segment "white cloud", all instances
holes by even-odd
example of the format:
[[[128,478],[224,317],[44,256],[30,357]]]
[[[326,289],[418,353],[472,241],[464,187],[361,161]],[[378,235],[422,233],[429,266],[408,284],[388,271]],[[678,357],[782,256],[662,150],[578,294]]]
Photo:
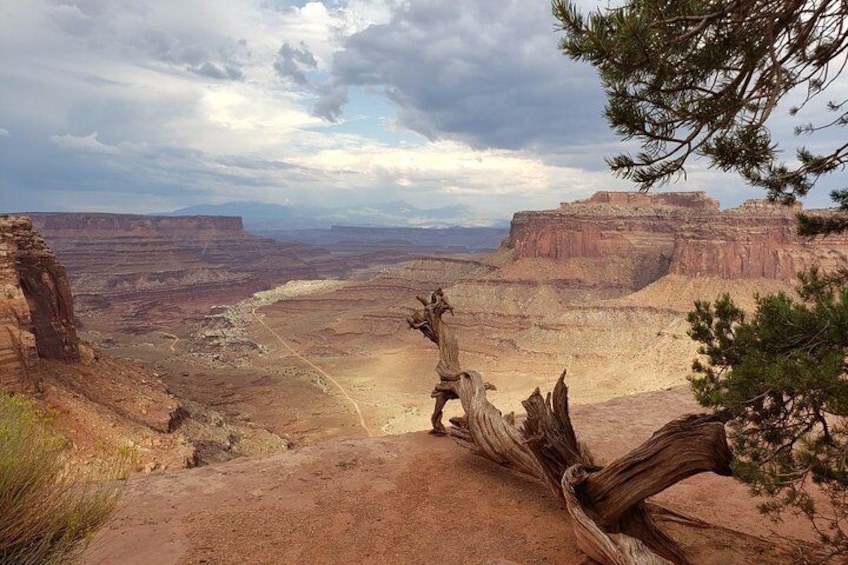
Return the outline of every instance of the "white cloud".
[[[481,216],[505,218],[518,209],[555,207],[559,201],[586,196],[594,190],[631,187],[607,174],[602,156],[614,153],[618,146],[600,116],[599,90],[592,69],[571,64],[558,52],[548,5],[508,0],[495,7],[481,0],[349,0],[297,2],[278,0],[11,0],[0,4],[0,141],[15,135],[0,154],[0,184],[4,201],[25,210],[47,203],[64,208],[144,212],[163,211],[198,202],[249,199],[277,202],[367,202],[404,199],[420,206],[458,203],[474,207]],[[737,192],[742,189],[695,167],[690,178],[693,188],[720,182]],[[315,115],[338,120],[331,124]]]
[[[76,136],[68,134],[60,135],[54,135],[50,138],[53,143],[60,147],[83,153],[110,155],[118,154],[118,148],[101,143],[98,139],[98,132],[95,131],[86,136]]]

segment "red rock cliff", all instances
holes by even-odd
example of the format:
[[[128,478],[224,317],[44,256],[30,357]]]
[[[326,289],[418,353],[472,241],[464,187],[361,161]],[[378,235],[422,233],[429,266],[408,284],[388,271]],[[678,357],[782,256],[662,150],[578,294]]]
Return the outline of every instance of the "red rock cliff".
[[[7,387],[16,387],[38,358],[79,361],[79,345],[75,330],[72,297],[65,269],[58,262],[39,234],[33,230],[31,221],[26,217],[0,218],[0,305],[0,382]]]
[[[845,266],[848,256],[848,236],[843,235],[808,239],[797,236],[795,214],[801,209],[782,206],[759,200],[750,200],[738,208],[725,211],[701,222],[684,224],[680,227],[669,272],[689,276],[709,276],[727,279],[744,279],[759,278],[793,280],[798,272],[815,265],[827,270]]]
[[[213,304],[235,302],[258,290],[270,288],[291,279],[316,279],[316,271],[310,261],[317,251],[302,244],[277,242],[257,237],[244,231],[240,217],[192,216],[151,216],[91,213],[34,213],[28,215],[67,267],[74,291],[77,316],[85,320],[108,320],[128,330],[159,328],[170,321],[181,320],[204,311]]]
[[[587,200],[562,204],[558,210],[520,213],[514,215],[508,245],[513,248],[515,259],[546,258],[573,265],[587,284],[604,284],[604,280],[637,289],[668,273],[697,277],[793,279],[797,272],[816,264],[826,269],[845,264],[848,254],[848,235],[810,240],[799,238],[795,233],[795,214],[800,208],[789,208],[760,201],[750,201],[735,209],[720,211],[718,203],[701,192],[656,194],[601,192]]]
[[[535,212],[521,212],[514,215],[508,245],[515,250],[515,259],[538,258],[554,259],[567,264],[584,284],[606,286],[622,286],[635,289],[646,285],[667,273],[675,247],[676,238],[681,225],[694,219],[718,213],[718,203],[701,192],[656,194],[600,192],[587,200],[561,204],[558,210]]]

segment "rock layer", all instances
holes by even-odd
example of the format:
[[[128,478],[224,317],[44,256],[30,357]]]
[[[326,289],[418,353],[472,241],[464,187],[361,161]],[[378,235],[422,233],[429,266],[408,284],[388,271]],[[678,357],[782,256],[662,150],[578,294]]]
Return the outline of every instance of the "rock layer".
[[[0,340],[0,373],[3,387],[18,388],[38,358],[71,361],[78,361],[80,357],[79,343],[76,335],[71,290],[65,270],[37,232],[27,217],[0,218]]]
[[[848,256],[848,236],[834,236],[809,240],[796,235],[794,217],[801,207],[786,207],[758,200],[749,201],[738,208],[721,211],[717,202],[701,192],[656,194],[600,192],[587,200],[562,204],[558,210],[517,213],[513,219],[508,246],[513,247],[515,260],[539,258],[555,259],[574,274],[576,282],[593,286],[618,286],[637,290],[669,273],[693,277],[792,279],[800,271],[816,264],[826,269],[843,264]]]
[[[795,217],[801,206],[787,207],[760,200],[749,200],[740,207],[681,225],[676,240],[669,273],[692,277],[716,277],[726,279],[752,279],[756,278],[792,280],[797,273],[816,265],[827,271],[846,265],[848,258],[848,235],[837,235],[813,239],[798,237]],[[811,213],[828,213],[825,211],[812,211]]]
[[[243,230],[240,217],[177,217],[82,213],[30,214],[34,223],[67,265],[75,293],[76,305],[82,318],[93,316],[114,306],[113,317],[120,319],[123,326],[137,329],[151,323],[186,314],[196,304],[200,311],[217,302],[228,302],[232,296],[271,287],[293,278],[318,278],[310,259],[319,252],[303,244],[277,242],[252,236]]]

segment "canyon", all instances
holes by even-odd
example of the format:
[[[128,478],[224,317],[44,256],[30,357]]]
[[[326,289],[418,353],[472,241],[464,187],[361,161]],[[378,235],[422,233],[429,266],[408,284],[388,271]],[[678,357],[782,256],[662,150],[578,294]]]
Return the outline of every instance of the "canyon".
[[[71,458],[78,461],[88,461],[130,448],[139,469],[180,468],[202,463],[202,445],[229,436],[251,436],[275,451],[288,447],[285,441],[263,430],[254,433],[220,422],[211,426],[203,419],[216,416],[213,411],[197,409],[195,419],[190,418],[186,403],[174,396],[156,373],[137,363],[111,356],[78,336],[79,321],[75,314],[70,282],[66,270],[27,217],[5,217],[0,219],[0,382],[4,391],[28,395],[50,415],[50,419],[73,446]]]
[[[276,239],[245,232],[241,218],[226,216],[151,216],[93,213],[31,213],[26,215],[61,257],[70,274],[78,317],[96,324],[109,321],[108,331],[147,333],[157,330],[179,330],[184,320],[196,320],[213,305],[235,302],[257,291],[274,287],[289,280],[345,278],[360,271],[409,260],[424,252],[465,252],[469,249],[495,248],[505,232],[486,229],[431,230],[339,227],[331,230],[305,230],[272,234]],[[425,232],[429,239],[423,244],[415,240],[417,232]],[[287,234],[310,243],[278,239]]]
[[[236,217],[174,217],[107,214],[59,214],[29,214],[35,229],[43,233],[51,246],[63,259],[70,273],[78,313],[82,320],[105,313],[127,330],[140,331],[153,320],[179,320],[231,296],[234,288],[246,294],[273,286],[281,277],[308,278],[333,275],[344,271],[344,266],[315,265],[311,261],[321,252],[300,244],[285,244],[252,236],[243,230],[241,219]]]
[[[819,263],[826,269],[845,261],[848,239],[837,237],[803,240],[792,232],[796,210],[756,200],[726,211],[703,193],[599,193],[586,200],[563,204],[556,210],[516,213],[508,236],[495,253],[411,258],[405,251],[338,250],[262,238],[245,232],[239,217],[182,217],[99,214],[31,214],[33,223],[63,258],[74,293],[78,329],[98,350],[151,367],[174,393],[188,401],[215,407],[227,421],[245,420],[296,445],[356,432],[358,416],[335,401],[327,378],[295,356],[274,335],[285,336],[285,344],[355,390],[362,389],[386,401],[363,407],[370,428],[391,434],[427,428],[428,400],[416,391],[431,378],[424,360],[430,353],[403,327],[414,295],[445,287],[457,309],[453,322],[463,332],[465,353],[479,369],[500,382],[498,394],[505,409],[521,411],[520,401],[534,386],[543,386],[567,367],[576,403],[600,402],[624,394],[684,385],[696,348],[686,335],[685,315],[695,299],[711,299],[729,291],[743,307],[753,308],[755,292],[791,292],[796,269]],[[297,281],[338,279],[339,283],[325,289],[299,290]],[[282,298],[250,302],[254,293],[277,288]],[[387,269],[402,258],[409,262]]]
[[[507,239],[494,252],[416,257],[405,249],[338,249],[266,239],[245,232],[238,217],[166,217],[99,214],[31,214],[31,220],[5,218],[0,260],[0,325],[0,362],[20,379],[38,374],[44,402],[60,411],[60,425],[79,430],[72,439],[80,451],[105,433],[108,446],[131,440],[142,455],[142,469],[154,474],[131,481],[131,507],[100,535],[86,556],[86,563],[140,562],[154,554],[160,562],[213,563],[217,554],[235,558],[234,540],[244,540],[267,512],[284,512],[289,527],[276,533],[295,536],[286,556],[303,559],[300,522],[330,538],[350,536],[353,517],[371,533],[348,557],[372,555],[373,562],[421,562],[448,557],[423,546],[438,547],[438,523],[451,517],[428,500],[437,484],[458,484],[453,496],[479,500],[481,489],[501,489],[500,473],[421,433],[428,428],[436,352],[405,326],[417,296],[443,287],[456,311],[448,320],[459,334],[463,363],[497,385],[490,398],[504,412],[522,413],[521,401],[535,388],[547,391],[565,368],[577,422],[606,459],[634,446],[667,418],[697,409],[685,388],[696,348],[686,334],[685,314],[695,301],[730,292],[745,309],[754,307],[754,293],[792,292],[795,271],[816,264],[832,269],[848,259],[848,238],[800,239],[793,233],[794,210],[754,200],[727,211],[702,193],[603,193],[553,210],[516,213]],[[733,533],[677,531],[701,563],[731,563],[796,543],[761,539],[777,533],[807,540],[812,533],[796,521],[772,527],[756,514],[755,503],[730,479],[707,477],[668,492],[668,502],[713,521],[710,501],[717,491],[732,509],[727,526],[762,538]],[[426,510],[416,529],[419,561],[375,541],[379,529],[402,532],[405,516],[378,502],[389,491]],[[483,545],[490,562],[580,561],[577,553],[546,553],[520,544],[516,554],[494,547],[486,532],[457,527],[462,536]],[[548,509],[519,502],[533,487],[510,481],[505,495],[520,522]],[[253,563],[274,562],[275,550],[254,539]],[[311,555],[314,562],[332,562],[346,548],[332,545]],[[332,495],[334,484],[354,502],[327,507],[317,502]],[[500,514],[495,499],[472,510],[481,517]],[[48,281],[49,301],[38,297],[36,281]],[[33,229],[39,231],[67,268],[67,275]],[[557,536],[563,525],[553,520],[543,536]],[[172,473],[174,468],[214,463],[204,469]],[[247,454],[274,457],[221,462]],[[724,549],[708,554],[719,538],[728,542]],[[361,515],[355,507],[379,509],[373,516]],[[247,529],[224,533],[223,522]],[[449,404],[447,416],[460,414],[459,407]],[[311,520],[310,507],[327,519]]]

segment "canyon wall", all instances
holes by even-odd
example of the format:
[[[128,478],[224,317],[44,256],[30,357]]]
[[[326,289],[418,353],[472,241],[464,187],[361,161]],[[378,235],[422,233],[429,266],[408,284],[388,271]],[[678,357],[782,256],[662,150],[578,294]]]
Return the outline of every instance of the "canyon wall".
[[[258,290],[274,286],[293,278],[317,278],[316,270],[310,261],[321,252],[302,244],[277,242],[256,237],[244,231],[239,217],[188,216],[182,217],[86,213],[29,213],[34,225],[66,263],[74,290],[78,314],[85,320],[111,309],[110,317],[123,327],[137,329],[204,310],[212,304],[237,300]]]
[[[66,265],[73,289],[77,316],[88,329],[106,333],[116,330],[134,333],[173,331],[201,318],[212,305],[236,303],[257,291],[276,287],[290,280],[339,278],[363,269],[410,260],[416,251],[410,242],[399,239],[383,245],[370,241],[367,245],[331,240],[326,246],[264,238],[244,231],[241,218],[217,216],[152,216],[92,213],[30,213],[33,223]],[[366,238],[386,235],[381,231],[340,228],[342,241],[351,233]],[[493,248],[499,239],[486,232]],[[392,238],[395,230],[386,230]],[[435,230],[442,236],[447,230]]]
[[[31,213],[27,215],[39,231],[55,234],[85,232],[92,235],[101,232],[108,234],[121,233],[127,236],[135,235],[172,234],[178,235],[190,232],[197,234],[235,234],[243,231],[242,218],[235,216],[155,216],[102,213]]]
[[[28,374],[38,358],[71,361],[78,361],[80,357],[79,344],[76,334],[71,291],[65,269],[58,261],[39,234],[34,230],[31,220],[21,217],[0,218],[0,383],[5,388],[18,389],[22,383],[28,387]]]
[[[741,206],[701,220],[680,225],[669,273],[694,277],[714,277],[726,279],[752,279],[756,278],[793,280],[797,273],[815,265],[826,271],[845,266],[848,261],[848,234],[827,236],[813,239],[799,237],[796,232],[797,226],[795,215],[801,210],[800,205],[787,207],[760,200],[749,200]],[[827,211],[810,211],[814,214],[823,214]]]
[[[795,215],[801,207],[786,207],[758,200],[749,201],[738,208],[721,211],[717,202],[701,192],[653,193],[631,193],[599,192],[590,199],[562,204],[558,210],[517,213],[514,217],[508,242],[517,261],[542,258],[556,260],[563,268],[572,270],[580,283],[598,286],[622,286],[637,290],[666,274],[731,279],[761,278],[791,280],[797,272],[813,265],[820,265],[826,269],[845,264],[848,254],[848,236],[834,236],[809,240],[795,235]]]

